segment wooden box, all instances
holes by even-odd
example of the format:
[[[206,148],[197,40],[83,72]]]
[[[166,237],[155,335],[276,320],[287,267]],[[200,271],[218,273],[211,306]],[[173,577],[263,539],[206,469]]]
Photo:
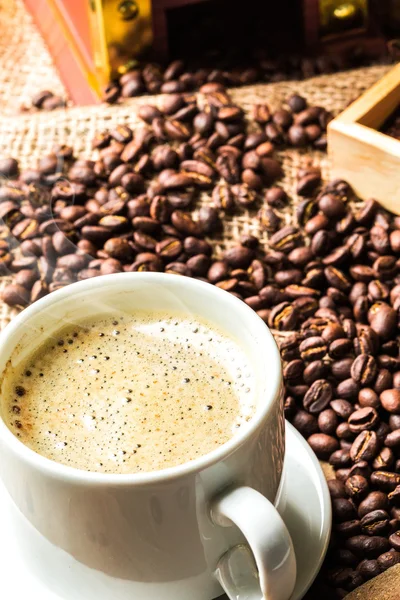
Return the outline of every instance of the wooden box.
[[[384,207],[395,214],[400,215],[400,141],[379,131],[383,124],[400,105],[400,63],[339,115],[328,125],[328,148],[334,177],[339,177],[348,181],[360,197],[364,199],[373,198],[380,202]]]

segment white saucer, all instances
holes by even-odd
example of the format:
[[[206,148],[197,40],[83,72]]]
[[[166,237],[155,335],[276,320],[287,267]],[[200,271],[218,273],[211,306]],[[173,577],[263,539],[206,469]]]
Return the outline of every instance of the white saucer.
[[[305,440],[290,423],[286,422],[286,450],[283,477],[277,499],[276,505],[292,537],[297,561],[297,581],[291,600],[301,600],[313,582],[320,569],[326,553],[330,537],[332,516],[330,496],[326,480],[317,458]]]
[[[286,423],[286,452],[284,472],[277,500],[277,507],[289,530],[293,540],[297,561],[298,576],[294,593],[291,600],[301,600],[315,578],[325,555],[329,539],[331,523],[331,507],[329,494],[325,479],[317,459],[305,441],[293,427]],[[61,596],[44,585],[28,568],[18,547],[9,515],[12,509],[10,500],[4,489],[0,485],[0,596],[5,598],[4,593],[7,589],[7,600],[71,600],[75,599]]]

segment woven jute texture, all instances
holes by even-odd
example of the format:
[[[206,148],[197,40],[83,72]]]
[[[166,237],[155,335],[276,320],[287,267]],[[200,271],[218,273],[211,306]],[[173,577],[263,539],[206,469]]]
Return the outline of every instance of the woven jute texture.
[[[23,106],[29,106],[33,95],[42,90],[48,89],[61,96],[66,98],[66,92],[60,80],[43,40],[34,24],[30,15],[24,6],[22,0],[0,0],[0,115],[15,115]]]
[[[55,143],[61,142],[73,146],[76,157],[95,158],[96,154],[91,148],[91,142],[96,132],[105,130],[123,122],[134,128],[144,126],[137,116],[137,108],[142,104],[151,103],[159,105],[163,96],[144,96],[117,106],[74,107],[46,113],[41,112],[12,118],[0,116],[0,156],[12,156],[18,159],[22,168],[34,167],[38,158],[50,152]],[[248,113],[256,102],[266,102],[273,108],[279,107],[289,96],[295,92],[305,96],[311,104],[323,106],[336,114],[384,74],[389,67],[383,66],[376,66],[328,76],[322,76],[302,82],[285,82],[274,84],[262,84],[230,90],[232,101],[238,104]],[[320,165],[325,179],[329,177],[329,161],[325,153],[307,150],[288,149],[277,153],[284,169],[284,177],[281,183],[291,198],[291,204],[279,214],[287,224],[293,222],[298,198],[295,193],[296,183],[296,173],[299,167],[311,161],[316,165]],[[213,242],[217,254],[237,240],[242,233],[251,233],[260,237],[263,243],[268,244],[268,235],[260,229],[256,211],[244,211],[239,214],[225,219],[223,235]],[[16,313],[15,309],[11,310],[4,305],[0,305],[0,327],[4,326]],[[211,196],[207,193],[203,193],[197,206],[209,203]],[[8,281],[3,277],[2,286]]]

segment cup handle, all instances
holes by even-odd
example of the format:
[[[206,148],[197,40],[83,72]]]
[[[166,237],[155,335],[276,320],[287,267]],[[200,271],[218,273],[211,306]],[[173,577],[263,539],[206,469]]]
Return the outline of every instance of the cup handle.
[[[272,503],[258,492],[249,487],[240,487],[225,492],[214,500],[211,509],[211,518],[215,524],[225,527],[236,525],[245,536],[248,546],[241,544],[230,549],[219,560],[215,574],[225,592],[230,600],[288,600],[294,589],[296,578],[296,562],[292,540],[284,522]]]

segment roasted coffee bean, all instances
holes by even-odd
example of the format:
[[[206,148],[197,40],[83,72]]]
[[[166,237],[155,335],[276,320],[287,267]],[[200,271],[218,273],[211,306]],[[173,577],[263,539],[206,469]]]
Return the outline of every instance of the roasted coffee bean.
[[[60,257],[57,261],[57,267],[65,268],[74,271],[79,271],[83,269],[86,265],[88,261],[87,257],[83,255],[73,254],[67,254]]]
[[[331,193],[327,193],[322,195],[319,199],[318,205],[321,211],[329,218],[341,218],[345,213],[346,209],[344,204],[340,198],[335,195]]]
[[[345,334],[344,330],[343,330],[342,326],[337,323],[332,322],[327,324],[322,333],[322,338],[329,344],[340,338],[344,338]]]
[[[393,380],[392,374],[386,369],[379,369],[378,373],[375,381],[374,388],[377,394],[382,394],[383,392],[392,388]],[[390,399],[390,394],[389,397]]]
[[[365,556],[369,558],[373,558],[377,557],[384,552],[388,550],[389,544],[386,538],[379,536],[358,535],[350,538],[346,541],[346,547],[357,555],[361,556]]]
[[[342,538],[346,538],[354,536],[360,534],[361,530],[360,521],[356,519],[350,521],[346,521],[335,526],[335,532],[341,536]]]
[[[47,295],[49,291],[48,286],[46,282],[41,280],[37,280],[33,285],[31,291],[30,302],[34,302],[42,298]]]
[[[390,469],[394,462],[394,458],[392,450],[388,447],[384,447],[375,458],[372,464],[373,469],[378,470]]]
[[[207,275],[208,280],[212,283],[216,283],[219,281],[223,280],[227,277],[229,273],[229,267],[225,261],[215,261],[210,268]]]
[[[298,319],[298,313],[295,307],[291,304],[287,302],[282,302],[274,307],[271,311],[269,318],[269,326],[274,329],[281,331],[288,331],[293,330],[296,326]]]
[[[283,228],[271,237],[269,241],[272,248],[283,252],[287,253],[294,249],[301,241],[301,235],[299,231],[292,227],[288,226]]]
[[[400,530],[392,534],[389,538],[389,542],[394,550],[400,552]]]
[[[296,213],[297,221],[300,226],[305,227],[306,231],[311,235],[326,225],[326,217],[320,214],[317,215],[318,206],[313,198],[308,198],[299,202],[299,203],[296,209]]]
[[[377,560],[379,566],[381,571],[385,571],[395,565],[400,563],[400,552],[395,551],[391,550],[380,555]]]
[[[38,278],[38,272],[34,269],[22,269],[15,275],[14,280],[14,284],[22,286],[27,289],[31,289],[33,285]]]
[[[233,211],[235,207],[235,202],[233,193],[230,186],[226,183],[221,183],[216,186],[213,191],[212,195],[212,199],[216,207],[222,209],[226,212],[229,213]]]
[[[318,303],[316,299],[308,296],[299,296],[294,300],[293,304],[299,312],[301,318],[306,318],[311,316],[315,311],[318,306]],[[288,286],[285,290],[286,295],[293,298],[293,292],[296,293],[299,286]]]
[[[357,567],[357,571],[361,574],[364,579],[367,580],[371,579],[375,577],[381,573],[381,570],[377,560],[371,560],[365,559],[359,563]]]
[[[298,181],[296,190],[298,195],[303,196],[308,196],[313,194],[316,190],[320,184],[321,180],[320,174],[315,172],[310,172],[303,175]]]
[[[330,404],[331,407],[337,415],[343,419],[348,419],[353,412],[354,408],[352,404],[346,400],[342,399],[334,399]]]
[[[180,232],[185,235],[188,235],[196,237],[200,237],[202,234],[202,229],[199,223],[193,220],[190,215],[177,210],[172,213],[171,218],[172,225]]]
[[[354,361],[351,368],[351,375],[354,380],[364,386],[372,384],[375,379],[377,372],[377,368],[375,359],[371,355],[365,354],[359,354]]]
[[[370,407],[364,407],[366,408],[361,408],[353,412],[349,417],[348,422],[350,429],[353,433],[360,433],[358,432],[369,430],[375,427],[379,420],[379,417],[377,412],[374,408]]]
[[[210,258],[204,254],[200,254],[191,257],[188,259],[186,264],[193,276],[198,277],[204,277],[207,273],[208,269],[210,265]]]
[[[363,579],[361,575],[357,572],[352,569],[348,568],[339,568],[332,571],[329,576],[329,582],[336,587],[337,597],[342,599],[347,594],[346,590],[350,591],[361,585],[363,583]]]
[[[385,445],[389,448],[400,448],[400,428],[395,430],[388,433],[385,439]]]
[[[370,309],[368,313],[368,320],[373,330],[383,339],[388,339],[394,332],[397,325],[397,316],[394,309],[384,302],[375,302]]]
[[[19,167],[17,159],[11,158],[0,158],[0,177],[8,178],[12,178],[17,176],[19,172]]]
[[[115,259],[109,258],[110,259],[106,259],[101,263],[100,270],[101,274],[104,275],[122,272],[122,266],[121,262]]]
[[[216,162],[216,168],[220,176],[229,184],[238,184],[240,179],[240,169],[238,159],[232,154],[221,154],[218,158]]]
[[[288,98],[287,103],[293,113],[299,113],[306,109],[307,105],[307,102],[302,96],[295,94]]]
[[[372,491],[363,499],[359,505],[358,510],[358,514],[361,519],[366,515],[374,511],[381,510],[386,510],[388,506],[388,502],[387,495],[380,491]]]
[[[372,268],[364,265],[355,265],[352,267],[350,267],[350,273],[354,280],[358,282],[362,282],[367,283],[371,281],[376,275],[376,271]]]
[[[284,375],[285,381],[292,381],[301,378],[303,372],[304,366],[303,362],[298,359],[294,359],[287,364],[284,369]]]
[[[339,383],[336,389],[336,393],[340,398],[349,399],[353,399],[357,398],[359,391],[359,384],[355,382],[352,378],[343,380]]]
[[[346,338],[340,338],[331,342],[329,346],[328,353],[331,358],[335,359],[339,359],[344,357],[348,355],[353,346],[352,341]]]
[[[190,256],[201,254],[211,255],[212,251],[212,248],[209,243],[202,239],[196,238],[192,236],[184,238],[183,244],[183,248],[186,254]],[[225,270],[223,274],[227,274],[227,270]]]
[[[369,461],[375,457],[379,449],[379,442],[376,433],[373,431],[362,431],[356,438],[353,443],[351,447],[350,452],[351,459],[355,462],[360,460],[364,460]]]
[[[335,267],[330,266],[324,269],[324,273],[327,280],[331,286],[335,287],[344,292],[346,292],[350,289],[351,285],[350,281],[346,275],[342,271]]]
[[[383,443],[387,435],[390,431],[390,428],[388,424],[383,422],[380,422],[378,427],[376,427],[376,433],[378,438],[381,443]]]
[[[337,498],[332,500],[332,509],[334,521],[339,523],[347,521],[352,520],[356,517],[356,512],[353,503],[349,499],[345,498]]]
[[[306,362],[309,362],[321,359],[326,355],[327,347],[322,337],[314,336],[306,339],[300,344],[300,354],[302,359]]]
[[[300,338],[299,334],[295,333],[289,335],[279,342],[279,346],[280,352],[283,360],[288,361],[292,360],[300,357],[299,348]],[[262,290],[261,289],[260,296],[263,297],[261,294]]]
[[[344,483],[336,479],[331,479],[327,481],[329,491],[332,499],[342,498],[346,498],[347,494]]]
[[[400,390],[394,388],[392,389],[387,389],[383,391],[380,395],[380,401],[384,409],[393,414],[400,414]]]
[[[336,361],[331,364],[331,371],[333,376],[339,380],[345,380],[349,378],[351,373],[351,369],[353,362],[353,358],[346,358]]]
[[[3,289],[2,296],[3,301],[10,306],[25,306],[29,303],[30,299],[30,293],[28,289],[19,284],[15,283],[16,284],[9,284]]]
[[[333,409],[329,408],[324,410],[319,414],[318,419],[318,425],[321,432],[328,435],[332,435],[335,431],[338,424],[338,419],[337,415]]]
[[[321,360],[317,360],[309,363],[304,370],[303,375],[303,380],[307,385],[311,385],[315,380],[322,379],[327,376],[329,372],[329,368],[327,364]]]
[[[182,252],[183,247],[181,242],[179,239],[171,238],[167,238],[162,241],[157,243],[155,247],[156,253],[162,258],[170,262],[179,256]]]
[[[233,185],[232,190],[235,202],[237,206],[247,208],[251,207],[255,204],[257,200],[257,196],[255,191],[251,187],[245,183],[238,185]]]
[[[23,256],[22,258],[12,260],[11,267],[10,267],[12,272],[17,272],[23,269],[36,269],[37,265],[37,261],[35,256]]]
[[[389,523],[389,516],[385,510],[377,509],[366,514],[361,520],[361,527],[362,533],[372,536],[377,535],[383,535],[387,532]]]
[[[349,496],[357,500],[361,500],[367,494],[369,490],[369,486],[368,482],[366,478],[360,475],[352,475],[346,480],[345,484],[345,488],[348,495]]]
[[[339,469],[343,467],[350,467],[351,463],[350,455],[348,449],[342,448],[330,454],[329,460],[329,464],[335,467],[335,469]]]
[[[332,436],[326,434],[320,433],[314,433],[307,440],[309,444],[319,458],[324,459],[328,458],[332,453],[338,449],[339,445],[338,441]]]
[[[286,295],[275,285],[267,285],[260,290],[260,296],[264,299],[268,306],[270,306],[281,303],[287,299]]]
[[[382,490],[392,492],[400,483],[400,474],[386,471],[376,471],[371,474],[371,483],[375,486]]]
[[[318,423],[316,418],[312,415],[307,412],[302,410],[298,410],[295,414],[293,418],[292,423],[297,430],[305,437],[307,438],[318,431]]]
[[[107,254],[111,257],[124,262],[130,262],[133,258],[133,251],[127,240],[120,238],[110,238],[104,245],[104,249]]]
[[[276,232],[279,227],[281,223],[281,219],[272,209],[267,206],[265,206],[259,210],[258,214],[258,218],[263,229],[271,233]]]
[[[211,234],[220,229],[221,227],[221,222],[218,211],[215,207],[208,206],[204,206],[200,208],[198,215],[198,221],[202,229],[205,234]]]
[[[236,246],[224,252],[224,258],[229,265],[234,268],[247,268],[254,256],[254,254],[252,250],[243,246]]]
[[[350,429],[349,424],[347,423],[340,423],[337,428],[336,431],[336,435],[341,441],[341,442],[345,441],[344,447],[348,448],[347,443],[351,445],[351,441],[354,439],[355,435]]]
[[[335,475],[338,480],[342,482],[345,482],[346,480],[350,475],[350,468],[340,468],[336,470]]]
[[[135,231],[133,235],[134,242],[140,250],[150,251],[154,251],[157,243],[154,237],[140,231]]]
[[[349,477],[353,475],[360,475],[368,479],[370,478],[371,470],[368,463],[364,460],[361,460],[357,462],[350,468],[348,477]]]
[[[333,391],[330,383],[325,380],[316,380],[310,387],[304,397],[303,402],[303,407],[312,414],[317,414],[328,407],[332,399]]]
[[[302,276],[302,272],[298,269],[288,269],[284,270],[280,270],[276,272],[274,277],[275,281],[279,286],[283,287],[288,286],[285,290],[289,297],[295,297],[295,298],[308,295],[305,293],[301,293],[304,288],[301,288],[298,284],[300,283]],[[288,288],[289,294],[287,291]]]

